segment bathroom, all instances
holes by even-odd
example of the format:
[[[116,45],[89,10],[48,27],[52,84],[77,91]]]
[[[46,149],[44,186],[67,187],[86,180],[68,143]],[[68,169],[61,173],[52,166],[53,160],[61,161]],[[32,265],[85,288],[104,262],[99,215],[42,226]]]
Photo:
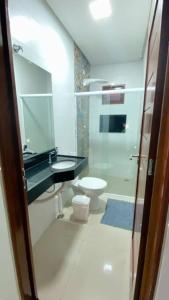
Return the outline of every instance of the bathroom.
[[[47,155],[47,160],[51,151],[57,149],[53,156],[60,157],[60,163],[65,160],[76,163],[71,172],[61,172],[60,178],[52,185],[50,180],[42,182],[33,190],[33,182],[28,178],[27,185],[29,206],[28,207],[32,246],[33,250],[35,275],[39,299],[81,300],[94,299],[111,299],[126,300],[130,298],[132,273],[130,264],[132,231],[138,166],[137,156],[139,152],[144,95],[144,87],[146,72],[147,42],[154,11],[154,1],[149,0],[124,2],[115,0],[104,0],[110,10],[101,17],[93,17],[91,4],[98,2],[102,4],[103,0],[89,1],[38,0],[22,1],[9,0],[10,28],[11,32],[20,129],[24,161],[28,163],[25,171],[26,180],[32,165],[31,159],[26,155],[33,157]],[[77,195],[84,197],[85,188],[89,190],[87,195],[90,200],[90,212],[86,221],[80,221],[74,218],[72,200]],[[122,204],[126,208],[125,214],[118,215]],[[108,207],[110,202],[110,210],[106,221],[106,211]],[[48,160],[55,161],[51,154]]]

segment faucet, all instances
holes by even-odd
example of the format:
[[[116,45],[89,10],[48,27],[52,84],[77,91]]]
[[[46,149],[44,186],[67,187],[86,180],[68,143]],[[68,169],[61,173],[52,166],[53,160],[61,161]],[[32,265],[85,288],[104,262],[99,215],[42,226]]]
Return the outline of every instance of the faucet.
[[[54,150],[50,152],[49,153],[49,164],[52,164],[52,157],[54,156],[56,159],[58,154],[58,149],[56,146],[55,150]]]
[[[24,144],[26,145],[23,145],[23,155],[26,154],[38,154],[36,152],[28,148],[28,145]]]

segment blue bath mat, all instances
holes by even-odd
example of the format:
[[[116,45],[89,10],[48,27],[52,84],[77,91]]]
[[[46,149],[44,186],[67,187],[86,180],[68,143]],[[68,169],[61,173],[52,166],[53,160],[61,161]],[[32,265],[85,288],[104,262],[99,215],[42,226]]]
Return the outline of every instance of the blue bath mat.
[[[134,213],[134,204],[128,202],[110,199],[108,199],[105,213],[102,218],[101,221],[102,224],[109,225],[115,227],[117,227],[128,230],[132,230]]]

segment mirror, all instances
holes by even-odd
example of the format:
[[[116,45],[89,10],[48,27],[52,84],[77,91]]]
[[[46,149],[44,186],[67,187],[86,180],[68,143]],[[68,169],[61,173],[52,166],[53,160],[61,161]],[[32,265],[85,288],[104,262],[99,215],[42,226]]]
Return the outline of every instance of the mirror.
[[[38,154],[51,149],[55,147],[54,136],[53,108],[52,83],[51,74],[45,70],[36,65],[22,56],[14,52],[14,69],[15,73],[17,94],[19,115],[20,127],[22,144],[23,148],[24,158],[26,158],[26,155],[34,154]]]

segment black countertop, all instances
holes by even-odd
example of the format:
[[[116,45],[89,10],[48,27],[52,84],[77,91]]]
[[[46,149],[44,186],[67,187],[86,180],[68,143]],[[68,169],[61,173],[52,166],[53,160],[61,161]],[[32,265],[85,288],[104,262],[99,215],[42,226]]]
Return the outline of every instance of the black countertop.
[[[52,164],[63,161],[68,160],[75,161],[76,165],[68,169],[56,170],[51,167],[53,165],[49,165],[48,159],[43,160],[28,168],[26,168],[25,173],[27,181],[27,185],[28,201],[29,205],[31,203],[44,192],[52,186],[53,184],[67,181],[72,180],[78,176],[82,170],[86,167],[88,163],[88,159],[84,157],[67,156],[63,155],[58,155],[57,158],[52,160]]]

